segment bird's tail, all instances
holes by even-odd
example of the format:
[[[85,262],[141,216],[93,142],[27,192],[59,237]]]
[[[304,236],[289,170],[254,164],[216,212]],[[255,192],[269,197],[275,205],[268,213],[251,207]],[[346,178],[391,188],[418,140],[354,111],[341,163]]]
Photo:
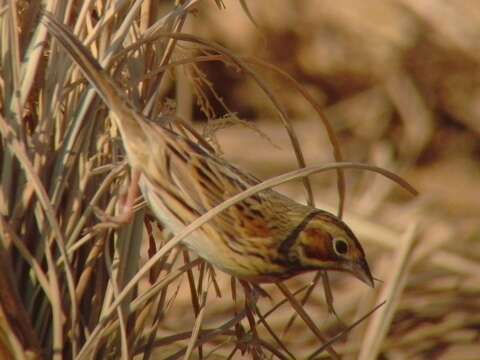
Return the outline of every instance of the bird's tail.
[[[42,18],[42,22],[50,33],[62,46],[73,60],[80,68],[88,80],[108,106],[120,130],[126,151],[132,166],[136,165],[135,163],[142,160],[138,158],[140,154],[149,150],[141,148],[145,146],[145,122],[141,114],[134,109],[130,102],[111,78],[87,49],[71,32],[68,28],[53,17],[53,15],[45,11]]]

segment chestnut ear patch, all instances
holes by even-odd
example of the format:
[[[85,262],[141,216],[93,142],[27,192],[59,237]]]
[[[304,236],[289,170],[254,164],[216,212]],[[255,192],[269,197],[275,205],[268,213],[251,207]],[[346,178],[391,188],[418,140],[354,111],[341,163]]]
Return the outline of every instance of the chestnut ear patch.
[[[336,260],[337,258],[331,246],[332,239],[329,233],[320,229],[313,228],[305,230],[305,235],[309,240],[303,244],[305,254],[307,257],[323,261],[329,261]]]

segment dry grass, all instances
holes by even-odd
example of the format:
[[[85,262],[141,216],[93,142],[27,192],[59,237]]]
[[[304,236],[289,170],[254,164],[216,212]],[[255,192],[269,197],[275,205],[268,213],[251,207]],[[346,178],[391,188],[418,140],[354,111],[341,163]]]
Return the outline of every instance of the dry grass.
[[[0,358],[117,358],[160,359],[195,358],[326,358],[328,344],[346,359],[475,359],[480,352],[480,248],[479,161],[480,113],[478,109],[480,9],[467,0],[450,3],[434,1],[277,0],[274,12],[269,2],[225,1],[179,1],[175,9],[173,2],[142,1],[44,2],[47,8],[68,24],[123,87],[138,108],[153,119],[172,113],[201,129],[208,120],[205,132],[226,157],[266,179],[307,164],[314,167],[291,172],[263,184],[259,188],[324,169],[326,163],[342,159],[377,165],[402,174],[420,189],[421,196],[413,200],[391,182],[367,172],[345,170],[346,191],[345,218],[361,239],[377,278],[382,280],[374,291],[343,274],[329,274],[337,317],[329,313],[320,274],[306,274],[281,284],[264,286],[270,300],[258,289],[246,291],[234,279],[213,270],[175,245],[182,233],[164,245],[166,235],[140,202],[134,223],[120,229],[98,228],[94,205],[112,213],[129,177],[118,132],[108,117],[108,110],[39,24],[40,1],[0,1],[0,46],[0,157]],[[342,210],[342,172],[338,176],[310,176],[311,191],[307,182],[287,183],[278,188],[302,201],[305,184],[311,202],[333,212]],[[361,318],[383,301],[387,302],[366,319]],[[345,324],[357,324],[345,337]]]

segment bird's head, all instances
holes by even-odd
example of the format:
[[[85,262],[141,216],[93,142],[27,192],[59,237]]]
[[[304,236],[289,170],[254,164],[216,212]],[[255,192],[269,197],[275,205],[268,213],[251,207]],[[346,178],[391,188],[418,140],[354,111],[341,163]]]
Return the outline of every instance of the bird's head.
[[[374,287],[373,278],[365,258],[365,254],[360,243],[347,225],[337,217],[327,212],[321,211],[316,211],[309,214],[297,227],[292,233],[290,238],[283,242],[280,250],[284,252],[286,256],[293,256],[297,264],[301,269],[310,270],[333,270],[349,272],[369,286]]]

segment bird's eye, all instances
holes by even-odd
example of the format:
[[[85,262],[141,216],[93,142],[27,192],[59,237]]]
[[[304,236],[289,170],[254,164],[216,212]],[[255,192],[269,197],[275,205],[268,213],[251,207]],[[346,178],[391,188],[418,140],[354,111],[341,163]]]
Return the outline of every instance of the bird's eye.
[[[341,256],[346,254],[348,251],[348,244],[346,240],[342,238],[336,238],[334,241],[334,249],[337,254]]]

